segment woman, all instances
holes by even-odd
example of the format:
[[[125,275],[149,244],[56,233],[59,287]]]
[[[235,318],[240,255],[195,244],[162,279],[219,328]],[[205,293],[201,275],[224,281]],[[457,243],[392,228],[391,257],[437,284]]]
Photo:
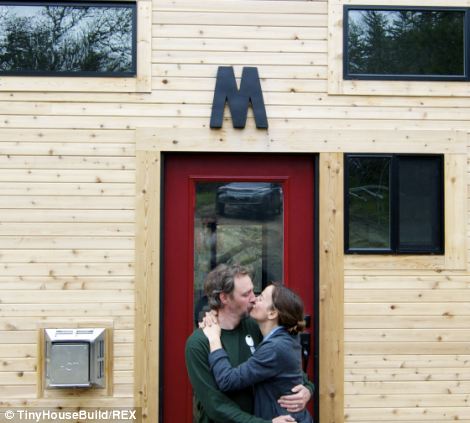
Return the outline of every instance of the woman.
[[[258,324],[263,335],[263,340],[250,359],[236,368],[232,367],[220,341],[220,327],[216,321],[209,319],[205,319],[205,326],[202,330],[209,340],[210,348],[209,363],[215,379],[220,390],[225,391],[238,390],[251,385],[255,386],[255,415],[270,421],[277,416],[288,414],[286,410],[278,405],[277,400],[280,396],[290,393],[292,387],[302,383],[303,379],[301,365],[301,348],[297,334],[304,329],[305,325],[303,318],[303,302],[294,292],[282,285],[276,283],[265,288],[261,295],[257,299],[250,315]],[[299,423],[312,423],[312,419],[307,410],[290,414]]]

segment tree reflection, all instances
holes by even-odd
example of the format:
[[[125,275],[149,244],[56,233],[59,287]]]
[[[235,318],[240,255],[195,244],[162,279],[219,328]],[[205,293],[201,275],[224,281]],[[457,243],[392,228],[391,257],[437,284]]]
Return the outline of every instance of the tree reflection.
[[[390,228],[390,157],[349,157],[347,161],[348,173],[348,196],[349,206],[348,213],[349,223],[349,248],[382,248],[386,249],[391,247]]]
[[[109,73],[134,72],[133,54],[133,7],[54,6],[29,6],[5,5],[0,7],[0,72],[94,72]]]
[[[375,10],[349,10],[348,17],[348,69],[350,74],[453,75],[464,75],[464,12],[459,11]]]

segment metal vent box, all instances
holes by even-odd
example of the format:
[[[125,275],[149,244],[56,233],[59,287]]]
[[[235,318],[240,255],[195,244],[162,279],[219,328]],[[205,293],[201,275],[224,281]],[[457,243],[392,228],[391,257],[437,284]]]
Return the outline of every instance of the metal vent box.
[[[46,388],[76,388],[105,387],[105,357],[106,353],[105,344],[105,338],[106,330],[103,328],[82,328],[78,329],[45,329],[45,380]]]

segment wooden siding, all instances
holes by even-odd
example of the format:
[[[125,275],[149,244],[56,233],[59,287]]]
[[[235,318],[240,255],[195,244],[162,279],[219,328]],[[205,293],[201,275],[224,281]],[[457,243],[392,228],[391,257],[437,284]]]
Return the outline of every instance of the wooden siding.
[[[406,90],[397,95],[328,95],[328,33],[328,5],[327,1],[189,0],[154,0],[152,10],[152,89],[151,93],[76,92],[5,91],[5,78],[0,78],[0,359],[0,405],[125,406],[153,401],[148,395],[156,394],[155,379],[142,382],[144,392],[134,386],[134,357],[139,348],[134,341],[147,342],[153,352],[158,348],[154,333],[148,333],[140,326],[135,332],[136,312],[144,313],[148,304],[135,290],[135,253],[135,203],[148,201],[136,193],[136,128],[150,128],[159,134],[167,133],[170,145],[177,134],[182,145],[202,150],[226,148],[208,128],[216,72],[219,65],[233,65],[239,77],[243,66],[258,66],[270,125],[269,135],[255,131],[251,111],[246,131],[232,131],[227,112],[222,139],[231,138],[231,150],[272,151],[271,133],[283,142],[278,151],[290,152],[395,151],[433,151],[470,158],[470,141],[464,147],[443,135],[455,131],[470,132],[470,97],[407,96]],[[453,420],[469,423],[470,377],[470,278],[468,253],[470,188],[468,163],[463,177],[458,178],[456,226],[466,237],[466,246],[459,239],[457,250],[464,258],[452,258],[452,264],[422,265],[417,258],[408,258],[415,266],[400,260],[368,266],[365,259],[344,258],[344,403],[333,401],[327,422],[357,422],[441,423]],[[64,322],[112,320],[114,329],[114,386],[112,398],[36,399],[37,328],[59,319]],[[157,274],[154,246],[136,265]],[[140,362],[135,377],[144,378],[148,369]],[[145,244],[145,232],[139,232],[138,243]],[[147,410],[154,417],[156,403]],[[139,160],[150,165],[148,155]],[[90,90],[99,91],[97,83]]]
[[[0,405],[18,406],[75,405],[91,406],[91,404],[106,406],[133,404],[134,282],[134,241],[135,157],[132,131],[114,131],[71,129],[58,130],[49,128],[31,129],[18,128],[0,130],[0,175],[0,267]],[[43,392],[37,380],[38,367],[42,361],[37,349],[38,331],[41,327],[87,326],[113,326],[113,389],[94,393],[98,396],[113,392],[108,398],[63,398],[63,392]]]

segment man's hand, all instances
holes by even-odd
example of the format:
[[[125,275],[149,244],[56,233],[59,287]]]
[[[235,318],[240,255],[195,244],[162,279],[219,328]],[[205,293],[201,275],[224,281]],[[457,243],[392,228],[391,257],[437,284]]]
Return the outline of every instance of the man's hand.
[[[296,422],[296,420],[290,416],[288,415],[283,415],[285,416],[280,416],[273,419],[272,422],[273,423],[289,423]]]
[[[289,412],[300,412],[305,408],[311,397],[311,393],[309,389],[302,385],[298,385],[291,389],[294,394],[285,395],[278,399],[279,405],[284,408]]]

